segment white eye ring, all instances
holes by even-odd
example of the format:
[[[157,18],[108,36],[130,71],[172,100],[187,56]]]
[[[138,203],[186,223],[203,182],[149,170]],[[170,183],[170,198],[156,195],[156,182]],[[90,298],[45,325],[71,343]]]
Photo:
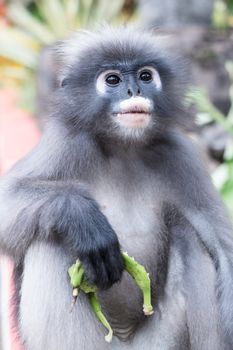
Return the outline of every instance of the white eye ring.
[[[106,91],[107,84],[106,79],[111,75],[117,75],[120,79],[121,77],[121,75],[119,70],[107,70],[103,72],[101,72],[96,81],[96,89],[99,93],[104,94]]]
[[[150,66],[145,66],[141,68],[140,69],[138,72],[138,79],[140,76],[143,72],[143,71],[147,71],[151,73],[152,75],[152,80],[153,82],[156,86],[158,90],[161,90],[162,88],[162,83],[158,72],[154,67]],[[146,81],[145,83],[147,83]]]

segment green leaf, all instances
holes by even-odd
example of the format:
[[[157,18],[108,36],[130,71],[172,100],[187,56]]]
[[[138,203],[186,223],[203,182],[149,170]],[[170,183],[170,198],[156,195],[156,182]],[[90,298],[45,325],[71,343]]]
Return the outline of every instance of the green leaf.
[[[2,65],[4,66],[0,66],[0,75],[4,78],[13,79],[21,81],[27,81],[29,78],[29,71],[26,67],[20,66],[6,65]]]
[[[110,21],[117,15],[118,15],[121,10],[123,6],[124,2],[123,0],[119,0],[113,1],[111,2],[111,6],[108,0],[100,0],[99,3],[99,5],[97,11],[97,15],[99,19],[99,20],[105,17],[106,21]]]
[[[66,20],[64,4],[59,0],[36,0],[36,3],[39,11],[41,15],[44,19],[56,38],[57,39],[63,38],[67,32],[68,24]]]
[[[3,35],[1,35],[0,40],[0,56],[11,60],[16,63],[21,64],[31,69],[35,69],[37,65],[37,55],[31,50],[21,45],[21,43],[13,40],[11,40],[7,37]]]
[[[201,89],[191,88],[186,95],[186,103],[188,104],[195,103],[200,113],[207,113],[211,116],[212,120],[217,122],[221,124],[225,129],[227,131],[231,133],[233,133],[233,123],[225,117],[223,113],[218,110],[211,102],[205,89]]]
[[[219,165],[212,174],[212,180],[216,188],[219,190],[223,189],[225,185],[229,178],[229,171],[228,167],[226,163],[222,163],[224,164]]]
[[[63,0],[64,10],[64,14],[66,18],[67,23],[70,29],[75,28],[76,19],[77,17],[80,5],[80,1],[78,0]]]
[[[21,5],[17,3],[18,4],[13,4],[8,6],[7,9],[7,15],[10,20],[15,24],[22,28],[32,35],[39,39],[43,44],[48,44],[54,41],[55,39],[54,35],[48,30],[48,28],[32,15],[31,14],[26,8]]]
[[[92,13],[95,11],[92,11],[96,8],[98,1],[90,0],[80,0],[79,17],[79,22],[81,26],[86,27],[89,21],[91,18],[93,23],[95,20],[95,14]]]

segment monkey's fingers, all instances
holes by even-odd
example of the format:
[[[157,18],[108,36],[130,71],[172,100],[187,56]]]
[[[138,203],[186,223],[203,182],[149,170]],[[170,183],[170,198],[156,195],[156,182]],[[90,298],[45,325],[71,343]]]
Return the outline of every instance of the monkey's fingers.
[[[144,267],[135,261],[134,258],[130,257],[127,253],[122,253],[123,261],[124,261],[125,269],[134,279],[136,283],[139,287],[141,290],[143,294],[143,310],[144,314],[148,316],[153,314],[153,307],[151,303],[151,287],[149,275],[146,271]]]
[[[97,288],[96,286],[91,284],[84,278],[80,286],[80,288],[83,292],[87,294],[92,292],[96,292]]]
[[[109,343],[112,341],[113,331],[109,323],[102,312],[100,303],[99,302],[95,293],[93,292],[92,292],[88,294],[91,306],[96,316],[103,325],[108,331],[108,333],[105,337],[105,341]]]

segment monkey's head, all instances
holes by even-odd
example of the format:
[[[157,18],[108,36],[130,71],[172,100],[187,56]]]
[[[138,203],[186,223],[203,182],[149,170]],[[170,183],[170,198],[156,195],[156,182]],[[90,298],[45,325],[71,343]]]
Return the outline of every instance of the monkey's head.
[[[127,141],[145,141],[162,133],[171,126],[180,124],[183,118],[182,87],[180,83],[180,65],[177,60],[167,54],[161,47],[161,40],[156,38],[152,33],[125,28],[116,29],[108,28],[96,33],[85,32],[77,34],[70,39],[62,43],[60,51],[64,58],[64,67],[62,73],[61,85],[58,92],[60,103],[60,114],[65,121],[72,125],[73,130],[84,130],[98,136]]]

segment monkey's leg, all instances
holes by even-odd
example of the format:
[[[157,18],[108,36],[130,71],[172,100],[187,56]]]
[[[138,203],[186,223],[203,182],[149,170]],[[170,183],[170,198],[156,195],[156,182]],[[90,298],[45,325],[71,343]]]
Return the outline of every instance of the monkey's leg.
[[[233,334],[232,330],[233,310],[233,249],[232,230],[225,216],[220,212],[216,217],[212,216],[212,218],[209,217],[200,212],[185,211],[185,216],[192,226],[192,229],[187,232],[189,239],[194,235],[204,249],[206,253],[209,257],[214,268],[215,274],[215,282],[214,291],[216,299],[216,303],[218,310],[218,319],[221,336],[225,343],[222,348],[225,350],[231,350],[233,345]]]
[[[219,326],[219,317],[215,286],[216,280],[216,274],[213,262],[204,247],[198,239],[192,227],[186,219],[179,217],[177,221],[169,224],[169,228],[171,235],[171,243],[170,247],[168,273],[165,287],[163,295],[159,299],[158,304],[154,306],[154,315],[147,319],[145,323],[139,328],[134,337],[132,343],[122,344],[122,350],[139,350],[144,348],[155,350],[159,349],[166,350],[217,350],[222,349],[231,350],[222,342]]]
[[[219,327],[220,316],[218,308],[218,303],[216,289],[217,274],[214,264],[205,247],[198,237],[197,233],[187,219],[177,213],[176,217],[173,212],[172,221],[168,224],[171,234],[171,253],[179,254],[181,259],[181,266],[175,269],[173,275],[177,280],[173,280],[174,286],[174,290],[181,287],[182,293],[184,297],[186,321],[186,329],[188,329],[190,349],[195,350],[217,350],[221,349],[228,350],[228,348],[224,346]],[[173,298],[172,293],[170,293],[170,298]],[[172,261],[169,266],[172,268]]]
[[[154,314],[145,320],[145,323],[139,329],[135,336],[132,349],[134,350],[147,349],[155,350],[159,349],[164,350],[189,350],[189,345],[188,332],[186,322],[185,311],[185,300],[183,290],[183,278],[182,274],[183,264],[182,259],[179,253],[175,248],[171,246],[168,270],[166,283],[163,295],[159,298],[158,302],[154,307]]]
[[[116,338],[112,345],[112,350],[140,350],[145,349],[158,350],[189,350],[189,345],[188,332],[186,324],[184,296],[182,290],[182,276],[178,272],[182,266],[181,256],[174,249],[171,253],[167,282],[165,288],[165,292],[158,304],[154,306],[154,314],[144,320],[144,323],[139,327],[134,336],[133,339],[127,342],[122,342]],[[175,275],[177,275],[177,279],[174,279]]]
[[[89,301],[85,294],[81,293],[72,312],[70,312],[70,305],[72,298],[72,289],[68,279],[67,270],[71,263],[70,260],[61,248],[44,243],[35,243],[29,250],[26,256],[24,274],[21,291],[20,314],[20,325],[22,336],[28,350],[40,350],[44,349],[53,350],[110,350],[110,346],[104,341],[105,329],[98,321],[90,308]]]

